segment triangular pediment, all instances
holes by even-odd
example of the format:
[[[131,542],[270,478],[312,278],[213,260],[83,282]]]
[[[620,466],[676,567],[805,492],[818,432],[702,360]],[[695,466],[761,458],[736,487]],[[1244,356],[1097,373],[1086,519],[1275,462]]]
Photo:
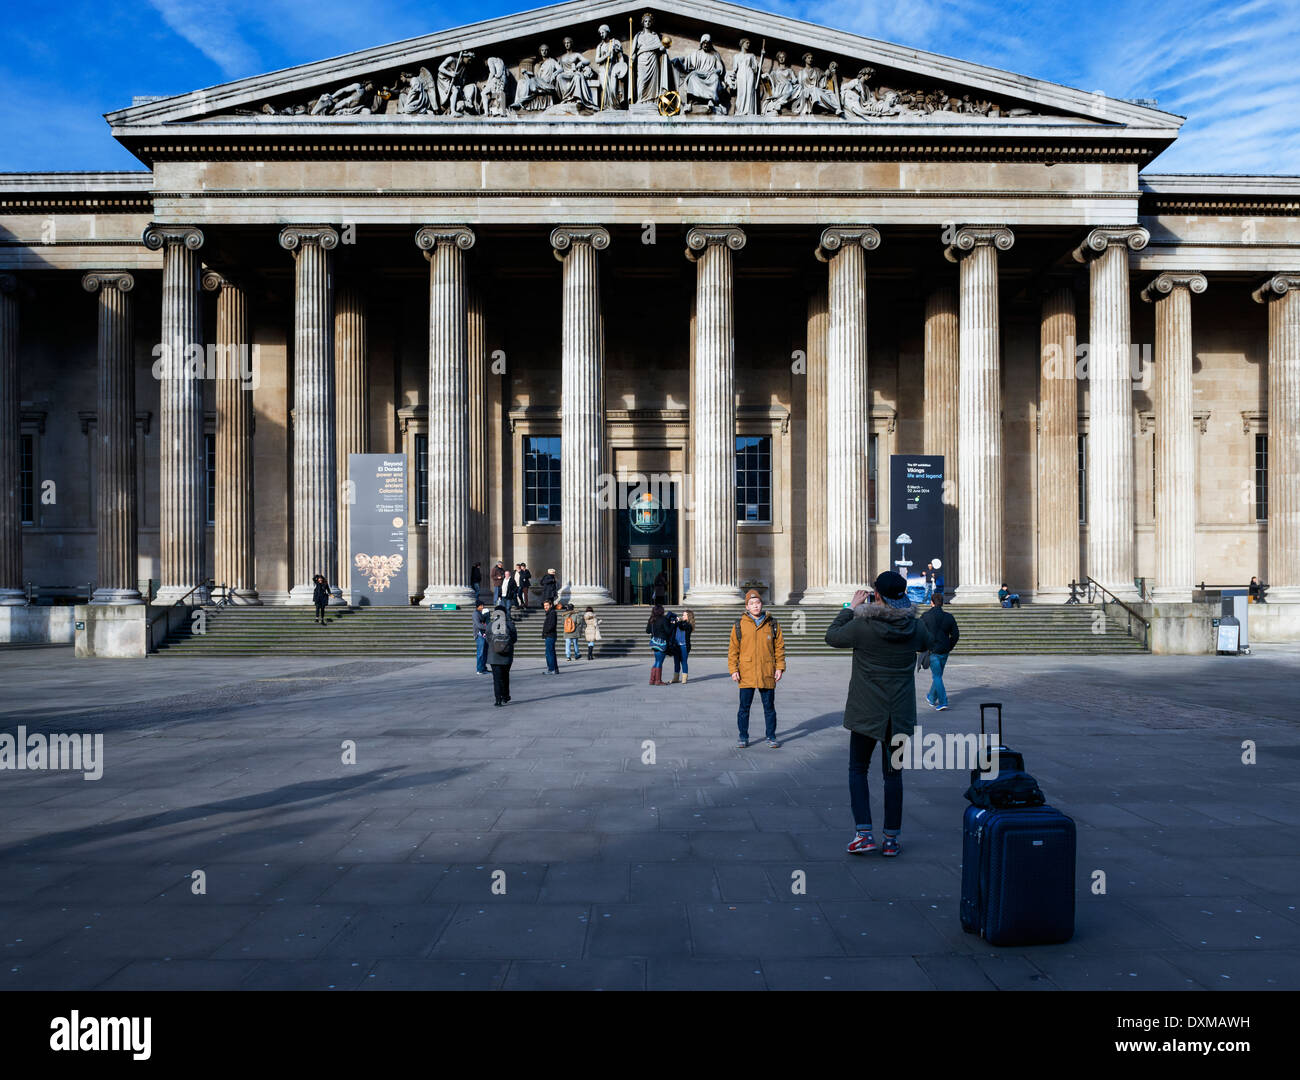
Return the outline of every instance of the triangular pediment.
[[[793,119],[833,123],[1014,125],[1047,122],[1098,127],[1117,126],[1173,137],[1182,118],[1143,106],[715,0],[663,0],[643,6],[607,0],[570,1],[138,105],[107,115],[117,134],[160,125],[305,123],[435,123],[571,120],[659,122],[666,113],[682,121],[778,122]],[[651,27],[641,25],[645,12],[654,17]]]

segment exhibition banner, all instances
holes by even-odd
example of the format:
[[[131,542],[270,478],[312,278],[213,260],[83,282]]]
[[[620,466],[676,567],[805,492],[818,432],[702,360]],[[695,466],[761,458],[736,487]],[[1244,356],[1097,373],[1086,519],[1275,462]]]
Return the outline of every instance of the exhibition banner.
[[[943,503],[944,459],[942,455],[899,455],[890,456],[890,567],[907,579],[909,597],[919,603],[927,600],[926,569],[928,564],[936,571],[942,570],[942,556],[944,544],[944,522]]]
[[[349,540],[351,556],[350,578],[351,602],[359,606],[404,606],[409,604],[407,581],[407,503],[406,456],[401,454],[349,454],[349,493],[351,497]]]

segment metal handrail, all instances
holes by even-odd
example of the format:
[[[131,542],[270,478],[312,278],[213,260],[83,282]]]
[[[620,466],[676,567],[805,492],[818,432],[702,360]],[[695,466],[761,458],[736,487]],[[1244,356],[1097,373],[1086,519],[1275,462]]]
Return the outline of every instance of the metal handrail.
[[[1108,602],[1120,607],[1128,614],[1128,632],[1132,637],[1132,627],[1134,619],[1142,626],[1141,640],[1144,647],[1148,644],[1150,627],[1150,623],[1138,612],[1114,594],[1103,585],[1087,575],[1083,575],[1083,581],[1089,588],[1089,602],[1094,603],[1094,592],[1099,592],[1103,595],[1102,603],[1103,611]]]
[[[191,596],[200,589],[204,589],[210,586],[215,586],[215,579],[207,579],[197,584],[185,594],[175,600],[169,607],[174,607],[180,605]]]

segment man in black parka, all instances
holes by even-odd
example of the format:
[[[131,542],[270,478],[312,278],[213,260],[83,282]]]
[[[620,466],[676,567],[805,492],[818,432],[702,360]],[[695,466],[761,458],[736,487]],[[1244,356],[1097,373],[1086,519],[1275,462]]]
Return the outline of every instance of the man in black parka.
[[[902,812],[902,773],[890,762],[895,737],[912,735],[916,724],[915,681],[916,655],[930,646],[930,635],[914,614],[904,577],[892,571],[885,571],[874,581],[877,603],[867,603],[868,593],[861,589],[854,595],[851,607],[841,611],[826,632],[825,642],[835,648],[853,648],[853,666],[843,723],[850,731],[850,794],[857,832],[846,850],[857,855],[878,850],[873,837],[867,770],[876,744],[880,742],[885,791],[884,842],[879,848],[884,856],[896,856],[901,850],[898,842]]]

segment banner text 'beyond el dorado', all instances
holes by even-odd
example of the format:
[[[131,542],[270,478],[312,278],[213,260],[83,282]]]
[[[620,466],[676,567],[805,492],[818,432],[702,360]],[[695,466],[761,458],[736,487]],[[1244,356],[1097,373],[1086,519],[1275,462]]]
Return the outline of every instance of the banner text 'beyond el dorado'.
[[[353,605],[407,605],[409,601],[407,581],[407,465],[405,455],[349,454],[349,477],[353,499],[350,517],[350,584]]]

